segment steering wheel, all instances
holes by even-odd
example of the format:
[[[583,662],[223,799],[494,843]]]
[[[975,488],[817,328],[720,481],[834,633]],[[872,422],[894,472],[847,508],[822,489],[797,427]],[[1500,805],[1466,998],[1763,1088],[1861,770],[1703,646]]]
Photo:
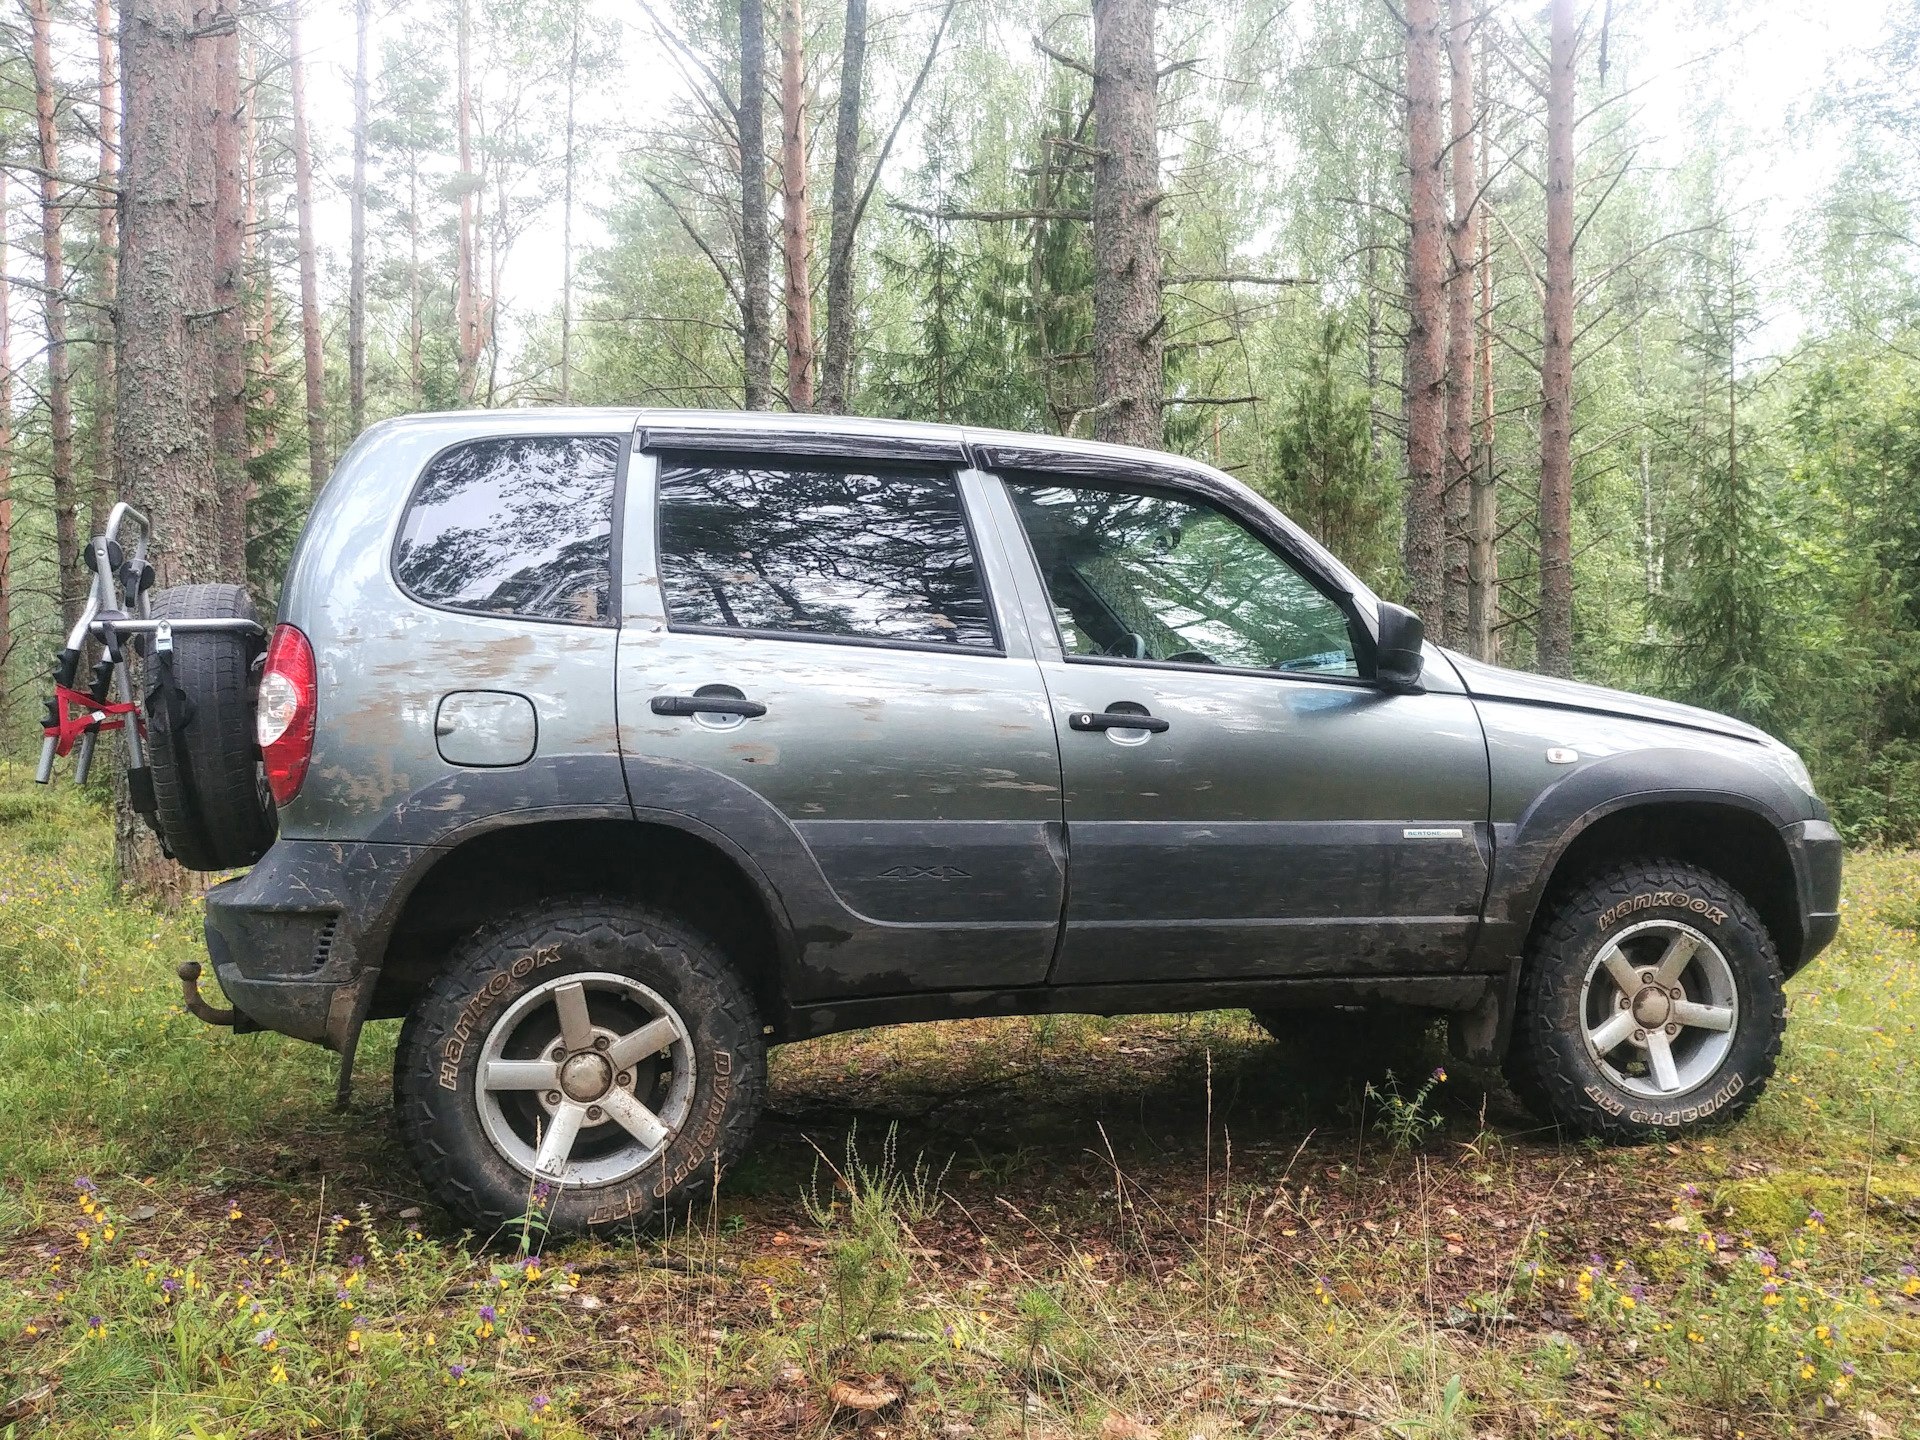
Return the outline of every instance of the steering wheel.
[[[1128,632],[1123,638],[1102,652],[1107,658],[1120,658],[1140,660],[1149,658],[1148,644],[1144,636],[1136,632]]]

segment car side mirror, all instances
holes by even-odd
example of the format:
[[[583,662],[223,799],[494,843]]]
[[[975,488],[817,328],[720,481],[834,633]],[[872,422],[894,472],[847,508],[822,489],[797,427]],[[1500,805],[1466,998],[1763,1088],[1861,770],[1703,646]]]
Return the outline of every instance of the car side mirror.
[[[1422,688],[1424,625],[1420,616],[1412,610],[1382,601],[1379,605],[1375,679],[1384,688],[1402,693],[1417,692]]]

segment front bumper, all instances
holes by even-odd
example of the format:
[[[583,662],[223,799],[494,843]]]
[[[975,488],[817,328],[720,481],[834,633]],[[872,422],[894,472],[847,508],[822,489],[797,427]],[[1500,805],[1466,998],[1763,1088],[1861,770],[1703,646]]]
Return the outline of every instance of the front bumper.
[[[412,883],[432,853],[428,847],[374,843],[338,843],[281,839],[247,875],[213,887],[207,894],[205,935],[215,975],[234,1008],[252,1025],[339,1049],[358,1027],[395,920]]]
[[[1832,942],[1838,930],[1844,844],[1832,824],[1823,819],[1798,822],[1781,830],[1795,870],[1799,914],[1802,919],[1802,942],[1798,956],[1782,955],[1789,976],[1805,966]]]

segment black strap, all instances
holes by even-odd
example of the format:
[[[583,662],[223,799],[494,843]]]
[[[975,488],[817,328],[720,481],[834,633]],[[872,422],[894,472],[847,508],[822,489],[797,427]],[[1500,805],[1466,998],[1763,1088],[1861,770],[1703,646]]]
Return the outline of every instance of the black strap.
[[[190,829],[205,843],[205,826],[198,807],[198,794],[189,753],[183,741],[183,733],[194,719],[196,707],[176,677],[173,650],[170,643],[166,648],[155,647],[155,684],[147,698],[147,711],[156,723],[149,730],[149,744],[163,743],[168,746],[179,780]],[[148,819],[169,858],[173,858],[173,851],[159,825],[156,802],[155,813]]]

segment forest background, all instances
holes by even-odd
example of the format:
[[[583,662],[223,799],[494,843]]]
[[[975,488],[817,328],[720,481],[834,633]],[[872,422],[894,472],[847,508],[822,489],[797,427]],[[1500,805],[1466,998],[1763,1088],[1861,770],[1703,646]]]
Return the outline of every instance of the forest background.
[[[1801,747],[1850,841],[1912,844],[1920,823],[1920,0],[1752,7],[1706,0],[1097,0],[1089,10],[1048,0],[321,0],[302,6],[218,0],[20,0],[0,25],[0,752],[23,755],[36,739],[47,663],[82,588],[77,541],[122,496],[157,513],[163,583],[244,576],[269,604],[311,495],[360,430],[391,414],[477,405],[632,404],[823,410],[1095,435],[1203,457],[1272,498],[1388,596],[1421,608],[1431,638],[1498,661],[1671,696],[1739,714]]]

